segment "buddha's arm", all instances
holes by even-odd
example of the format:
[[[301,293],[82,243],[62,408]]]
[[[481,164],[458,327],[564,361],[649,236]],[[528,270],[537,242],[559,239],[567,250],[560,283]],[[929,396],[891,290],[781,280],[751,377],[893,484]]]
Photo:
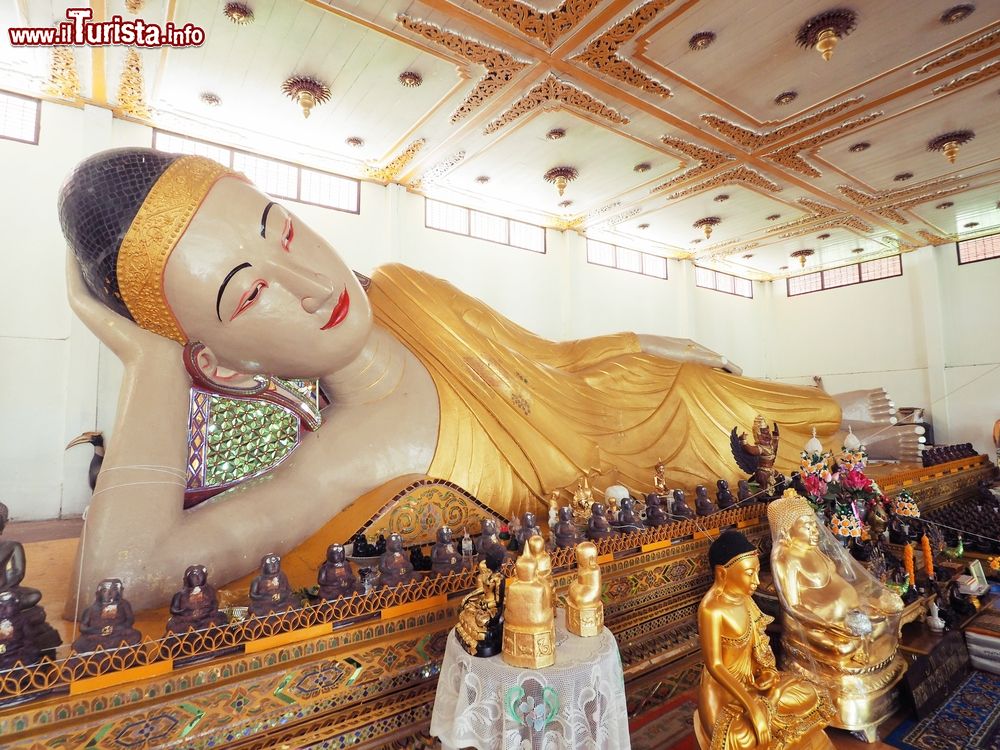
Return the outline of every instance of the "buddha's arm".
[[[637,336],[642,352],[669,359],[685,362],[692,362],[726,370],[731,373],[738,375],[742,374],[742,368],[731,362],[725,357],[689,339],[682,339],[649,334],[638,334]]]
[[[26,569],[26,563],[24,549],[20,543],[13,543],[11,554],[7,563],[5,573],[5,578],[8,585],[13,586],[20,584],[24,577]]]

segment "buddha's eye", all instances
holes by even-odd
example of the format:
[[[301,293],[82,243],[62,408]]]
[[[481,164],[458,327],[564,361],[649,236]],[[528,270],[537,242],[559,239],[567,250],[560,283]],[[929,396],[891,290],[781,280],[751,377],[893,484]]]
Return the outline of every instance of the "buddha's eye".
[[[260,297],[263,290],[269,286],[264,279],[258,279],[252,286],[242,297],[229,321],[231,321],[251,307]]]
[[[282,248],[287,252],[290,252],[290,245],[294,238],[294,226],[290,217],[286,219],[286,221],[282,238],[281,243]]]

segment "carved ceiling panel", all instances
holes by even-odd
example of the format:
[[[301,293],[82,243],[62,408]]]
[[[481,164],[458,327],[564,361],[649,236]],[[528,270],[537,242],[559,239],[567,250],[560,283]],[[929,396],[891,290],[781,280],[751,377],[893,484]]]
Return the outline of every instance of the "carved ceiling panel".
[[[131,53],[125,48],[74,48],[71,53],[0,46],[0,87],[65,103],[78,97],[165,129],[365,179],[399,183],[411,190],[644,249],[764,278],[802,272],[788,256],[796,249],[815,249],[805,269],[878,257],[890,251],[1000,230],[1000,16],[995,0],[976,0],[974,11],[947,24],[940,19],[948,5],[896,0],[856,4],[829,61],[795,40],[804,23],[841,5],[827,0],[733,2],[718,0],[253,0],[254,22],[240,25],[223,15],[224,0],[107,0],[94,6],[103,13],[204,27],[207,41],[200,47]],[[19,0],[0,3],[0,25],[48,26],[64,13],[67,2]],[[330,89],[330,99],[314,107],[308,120],[280,88],[292,76],[315,78]],[[969,131],[952,164],[943,150],[928,150],[930,140],[954,131]],[[721,219],[708,239],[693,223],[709,216]],[[563,196],[544,173],[557,168],[567,179]]]

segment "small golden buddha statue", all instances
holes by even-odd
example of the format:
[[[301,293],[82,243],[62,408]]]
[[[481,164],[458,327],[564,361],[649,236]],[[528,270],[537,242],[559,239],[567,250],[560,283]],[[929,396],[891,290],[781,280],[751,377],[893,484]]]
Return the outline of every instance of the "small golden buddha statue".
[[[591,513],[591,507],[594,502],[593,492],[587,477],[582,477],[578,482],[578,486],[573,495],[573,499],[571,503],[574,519],[580,524],[586,524],[590,517]]]
[[[757,551],[741,532],[731,530],[723,533],[710,547],[708,557],[716,578],[698,607],[699,634],[704,664],[694,722],[696,738],[701,749],[750,750],[819,750],[833,747],[823,730],[833,712],[828,696],[813,684],[794,675],[778,671],[765,629],[772,619],[760,611],[751,596],[759,584],[759,561]]]
[[[516,579],[507,587],[504,607],[503,660],[513,666],[539,670],[555,663],[555,638],[554,615],[550,587],[538,577],[535,560],[527,556],[521,556],[516,563]]]
[[[868,738],[875,738],[878,724],[895,710],[892,689],[905,670],[905,662],[896,654],[902,599],[875,579],[830,537],[824,552],[823,533],[813,509],[806,500],[791,489],[767,507],[773,539],[771,566],[782,607],[785,667],[796,674],[820,681],[829,687],[837,714],[831,723],[840,728],[862,731]]]
[[[603,603],[601,597],[601,572],[597,561],[598,553],[597,547],[591,542],[585,542],[576,546],[577,578],[570,586],[566,602],[566,625],[569,632],[582,637],[591,637],[602,633],[604,621]]]
[[[456,629],[456,633],[465,650],[472,655],[482,657],[494,656],[502,650],[503,612],[505,580],[499,569],[503,559],[494,557],[490,559],[495,563],[492,568],[486,559],[479,562],[477,580],[478,588],[463,599]]]
[[[668,491],[665,475],[665,464],[661,458],[655,465],[654,470],[654,476],[653,481],[656,493],[659,495],[666,495]]]
[[[552,575],[552,564],[551,557],[545,549],[545,543],[542,536],[535,534],[527,539],[522,557],[532,560],[535,564],[536,577],[549,588],[549,597],[555,607],[557,603]]]

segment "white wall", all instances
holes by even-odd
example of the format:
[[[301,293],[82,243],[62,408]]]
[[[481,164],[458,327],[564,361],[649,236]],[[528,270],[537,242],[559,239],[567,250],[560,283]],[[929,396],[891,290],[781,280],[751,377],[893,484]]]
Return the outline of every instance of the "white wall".
[[[692,263],[669,261],[667,281],[588,264],[584,236],[548,229],[545,255],[428,229],[424,225],[424,200],[398,186],[363,183],[359,216],[302,204],[293,209],[328,238],[353,268],[366,274],[385,262],[401,262],[445,278],[527,328],[556,341],[627,330],[693,339],[739,363],[747,375],[805,384],[820,374],[830,392],[885,386],[900,405],[930,407],[939,441],[973,441],[980,450],[989,451],[992,421],[1000,416],[1000,338],[991,331],[992,302],[1000,285],[1000,261],[958,268],[952,248],[924,249],[903,256],[903,277],[787,299],[783,283],[755,283],[752,301],[695,287]],[[113,119],[108,111],[89,107],[80,109],[43,103],[40,143],[36,146],[0,140],[0,222],[7,234],[0,285],[0,445],[0,496],[17,520],[79,515],[89,500],[86,472],[93,452],[86,446],[63,452],[67,441],[86,430],[98,429],[111,434],[122,371],[120,363],[69,313],[64,284],[65,245],[56,214],[56,198],[61,181],[82,158],[107,148],[152,143],[147,127]]]

